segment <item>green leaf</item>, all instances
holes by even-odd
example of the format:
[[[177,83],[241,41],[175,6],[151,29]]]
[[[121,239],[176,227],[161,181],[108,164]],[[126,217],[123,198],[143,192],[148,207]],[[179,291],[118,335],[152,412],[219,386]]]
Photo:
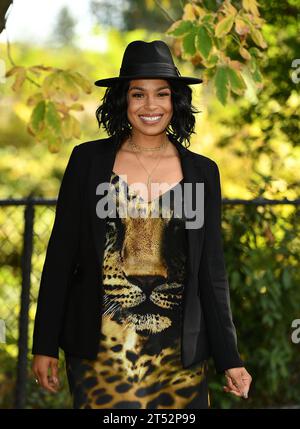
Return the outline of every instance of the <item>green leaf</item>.
[[[256,68],[254,72],[252,73],[252,77],[255,82],[262,83],[263,79],[262,75],[258,69]]]
[[[224,36],[229,33],[231,29],[234,22],[234,16],[230,15],[218,22],[215,29],[215,36],[219,38],[223,37]]]
[[[228,67],[227,70],[227,72],[230,84],[232,91],[238,95],[242,95],[245,89],[246,89],[246,85],[239,71],[234,69],[230,67]]]
[[[199,26],[199,27],[197,31],[196,38],[196,46],[201,55],[206,59],[208,58],[212,49],[213,45],[213,43],[210,35],[207,29],[204,25]]]
[[[250,31],[251,37],[255,44],[262,48],[266,48],[267,46],[267,45],[260,31],[255,28],[252,26]]]
[[[175,36],[181,36],[186,34],[190,32],[194,27],[194,25],[192,21],[186,21],[182,20],[180,21],[176,21],[166,32],[167,34],[171,34]]]
[[[75,72],[69,72],[69,75],[82,90],[88,94],[90,94],[92,91],[92,87],[90,82],[83,76],[78,72],[74,71]]]
[[[31,129],[36,133],[40,131],[43,125],[44,118],[45,114],[45,102],[46,101],[42,100],[35,107],[31,115],[30,124]]]
[[[207,60],[203,60],[203,65],[204,63],[205,67],[210,68],[215,67],[219,59],[218,55],[214,54],[212,56],[211,54]]]
[[[282,282],[284,289],[288,289],[290,288],[292,284],[292,280],[289,271],[285,268],[284,267],[282,274]]]
[[[218,68],[217,69],[214,80],[215,84],[216,92],[217,97],[222,104],[225,105],[227,100],[228,94],[228,80],[227,67],[222,66]]]
[[[53,102],[49,101],[47,105],[46,114],[45,116],[46,124],[55,131],[55,134],[59,134],[61,130],[61,119],[59,114]]]
[[[186,35],[183,39],[183,48],[186,54],[193,55],[196,53],[195,41],[195,37],[196,35],[194,29],[193,31]]]
[[[212,14],[207,13],[204,17],[203,15],[202,22],[205,23],[213,22],[214,18],[214,15]]]

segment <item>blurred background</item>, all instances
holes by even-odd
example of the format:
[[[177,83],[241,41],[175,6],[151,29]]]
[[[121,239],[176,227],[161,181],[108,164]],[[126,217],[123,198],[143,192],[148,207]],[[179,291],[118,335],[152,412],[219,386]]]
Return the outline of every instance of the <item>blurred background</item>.
[[[210,364],[209,385],[212,408],[300,408],[300,282],[299,259],[300,255],[299,222],[300,147],[299,143],[300,67],[299,50],[300,1],[296,0],[281,2],[270,0],[217,1],[125,0],[43,0],[0,0],[0,300],[0,408],[71,408],[71,403],[64,371],[63,353],[60,360],[61,391],[55,395],[44,391],[35,384],[31,371],[32,330],[41,273],[46,249],[54,219],[56,198],[64,170],[72,149],[77,143],[106,137],[104,130],[98,127],[95,112],[106,90],[92,85],[96,79],[118,75],[124,50],[128,43],[138,39],[148,41],[160,39],[168,43],[181,74],[204,78],[203,85],[192,85],[194,106],[201,112],[196,115],[196,133],[192,135],[190,150],[212,158],[219,165],[222,185],[224,246],[234,320],[237,329],[239,349],[253,380],[248,401],[223,393],[224,377],[215,373],[212,360]]]

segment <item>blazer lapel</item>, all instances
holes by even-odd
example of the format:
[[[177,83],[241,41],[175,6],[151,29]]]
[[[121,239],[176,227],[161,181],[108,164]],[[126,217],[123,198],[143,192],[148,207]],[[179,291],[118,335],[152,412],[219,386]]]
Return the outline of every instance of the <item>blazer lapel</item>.
[[[197,191],[196,184],[205,182],[202,172],[197,168],[195,160],[196,154],[188,150],[175,139],[173,141],[178,150],[180,157],[182,170],[184,178],[184,197],[185,205],[190,207],[195,206],[196,196]],[[188,245],[188,261],[189,277],[192,277],[195,273],[197,276],[199,267],[200,255],[200,234],[202,233],[202,229],[193,229],[186,226],[186,230]],[[192,187],[190,188],[191,192],[186,192],[188,184]]]

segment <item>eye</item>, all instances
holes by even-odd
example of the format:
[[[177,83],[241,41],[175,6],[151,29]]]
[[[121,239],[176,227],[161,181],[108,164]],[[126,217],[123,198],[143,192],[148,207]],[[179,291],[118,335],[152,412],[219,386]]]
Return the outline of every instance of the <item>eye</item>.
[[[143,95],[142,93],[136,93],[132,95],[133,97],[140,98],[140,96],[144,96]],[[166,92],[164,93],[160,93],[157,95],[162,96],[169,96],[170,94]]]

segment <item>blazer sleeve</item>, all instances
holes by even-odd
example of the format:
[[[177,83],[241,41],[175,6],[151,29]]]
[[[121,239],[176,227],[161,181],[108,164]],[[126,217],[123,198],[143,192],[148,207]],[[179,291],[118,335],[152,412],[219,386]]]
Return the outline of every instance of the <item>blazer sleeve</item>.
[[[221,227],[221,210],[222,202],[219,170],[217,164],[213,161],[210,178],[206,192],[204,212],[204,240],[199,272],[199,293],[203,309],[203,312],[208,334],[208,339],[211,349],[212,355],[217,373],[222,373],[227,369],[235,367],[243,367],[245,362],[240,358],[237,346],[237,336],[231,313],[229,287],[224,258]]]
[[[39,354],[59,358],[59,337],[62,321],[66,296],[70,275],[74,267],[79,239],[80,206],[79,169],[78,148],[76,145],[73,149],[63,176],[57,200],[55,218],[47,248],[45,260],[42,272],[34,325],[32,354]]]

